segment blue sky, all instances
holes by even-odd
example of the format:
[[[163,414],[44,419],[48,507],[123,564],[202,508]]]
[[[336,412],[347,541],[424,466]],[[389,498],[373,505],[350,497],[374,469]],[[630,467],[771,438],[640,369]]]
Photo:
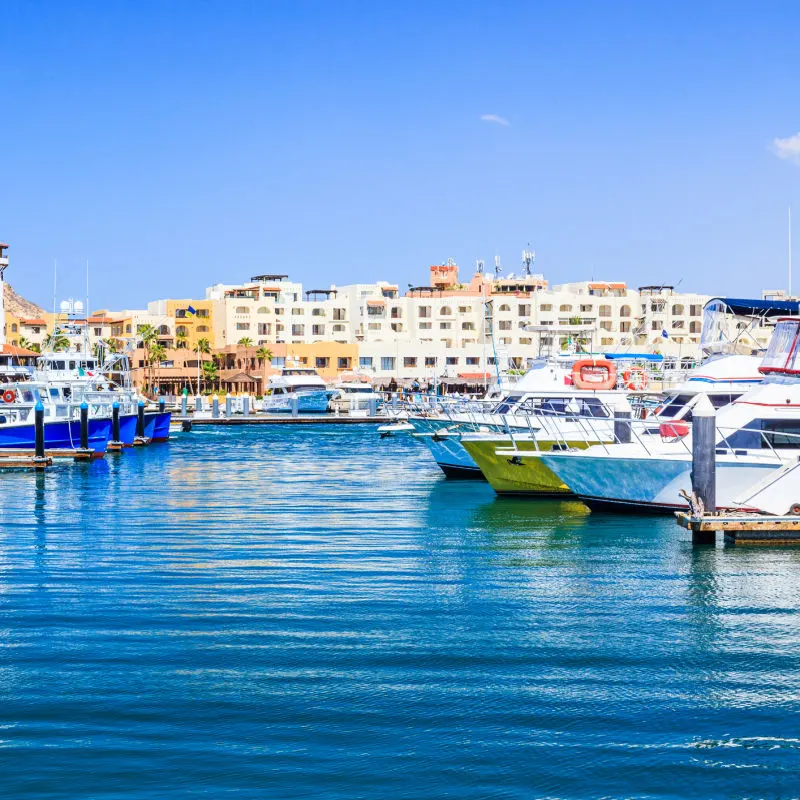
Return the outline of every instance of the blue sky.
[[[199,296],[210,283],[243,281],[259,271],[287,272],[308,286],[380,279],[417,284],[427,281],[427,266],[453,256],[469,276],[475,259],[499,255],[508,270],[519,270],[519,253],[529,241],[537,253],[537,268],[553,282],[592,278],[623,279],[634,285],[661,282],[708,293],[746,294],[786,285],[786,215],[793,204],[800,244],[800,138],[800,49],[797,45],[800,4],[785,3],[281,2],[6,2],[0,4],[0,96],[4,101],[0,133],[0,238],[11,243],[8,279],[21,293],[50,308],[53,258],[59,259],[59,296],[82,295],[85,260],[91,262],[91,307],[135,307],[160,297]]]

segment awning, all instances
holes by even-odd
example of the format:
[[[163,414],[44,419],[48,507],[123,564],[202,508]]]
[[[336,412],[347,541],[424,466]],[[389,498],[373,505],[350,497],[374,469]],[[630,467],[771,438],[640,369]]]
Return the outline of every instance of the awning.
[[[386,305],[385,300],[381,299],[368,299],[366,302],[367,306],[376,307],[381,307]]]
[[[482,372],[470,373],[464,372],[466,373],[458,373],[458,378],[468,381],[484,381],[493,377],[493,374],[488,372]]]
[[[715,303],[724,303],[730,313],[737,315],[759,317],[785,315],[793,316],[800,314],[800,301],[791,301],[717,297],[710,299],[705,305],[705,309]]]

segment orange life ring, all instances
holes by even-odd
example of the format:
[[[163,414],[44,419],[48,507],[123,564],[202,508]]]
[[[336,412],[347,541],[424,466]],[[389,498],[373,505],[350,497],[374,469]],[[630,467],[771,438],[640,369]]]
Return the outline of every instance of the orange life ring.
[[[583,359],[577,361],[573,364],[571,373],[573,386],[581,390],[608,390],[616,387],[617,375],[616,368],[612,361],[605,359]]]
[[[623,380],[626,389],[633,391],[639,391],[645,389],[648,384],[648,379],[646,374],[641,367],[633,367],[626,370],[623,374]]]
[[[11,390],[4,391],[2,396],[5,403],[13,403],[16,397],[15,393]]]

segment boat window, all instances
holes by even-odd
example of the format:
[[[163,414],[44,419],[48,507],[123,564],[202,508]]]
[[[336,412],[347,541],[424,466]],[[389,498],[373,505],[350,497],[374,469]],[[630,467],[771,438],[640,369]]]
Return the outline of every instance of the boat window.
[[[693,399],[694,395],[677,395],[668,399],[664,404],[657,412],[658,416],[664,418],[670,418],[674,417]]]
[[[59,394],[59,390],[56,388],[50,388],[49,392],[51,397],[58,398]]]
[[[74,361],[70,361],[69,364],[69,369],[71,370],[75,369],[76,365],[76,362]]]
[[[796,419],[783,420],[769,419],[757,419],[751,421],[743,428],[728,436],[720,442],[722,446],[737,449],[791,449],[800,447],[800,420]]]
[[[28,403],[34,402],[34,400],[40,400],[38,390],[22,390],[22,396],[23,402]]]
[[[770,340],[769,346],[761,365],[761,369],[783,369],[789,367],[788,362],[793,356],[792,350],[795,349],[795,339],[798,327],[797,320],[783,320],[777,324]]]
[[[731,403],[740,396],[738,393],[736,394],[709,394],[708,397],[715,409],[719,409]]]
[[[64,370],[65,368],[65,361],[61,360],[57,360],[59,361],[53,361],[52,363],[53,369],[60,370]]]
[[[63,389],[63,395],[66,400],[70,399],[71,395],[71,390],[68,386]]]
[[[318,391],[322,389],[321,385],[311,384],[298,384],[287,388],[291,392],[299,390],[311,390]]]

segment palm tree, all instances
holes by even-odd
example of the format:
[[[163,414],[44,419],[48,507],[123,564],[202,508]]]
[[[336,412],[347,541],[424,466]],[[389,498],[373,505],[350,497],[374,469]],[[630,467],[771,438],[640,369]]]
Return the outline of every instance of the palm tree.
[[[65,352],[69,350],[69,339],[55,328],[46,338],[44,344],[46,348],[51,350],[54,352]]]
[[[256,358],[257,356],[260,367],[264,361],[271,361],[273,357],[272,351],[268,347],[260,346],[256,352]]]
[[[150,357],[150,352],[151,348],[156,341],[158,334],[157,328],[149,324],[142,324],[137,327],[137,335],[141,342],[144,350],[148,385],[152,388],[152,363]]]
[[[198,358],[203,364],[203,370],[205,370],[205,362],[202,355],[211,353],[211,346],[209,340],[205,338],[200,338],[193,349],[198,354]],[[200,380],[198,376],[197,393],[198,395],[200,392]]]
[[[206,388],[208,388],[208,383],[212,383],[212,387],[218,381],[218,368],[216,363],[214,360],[203,362],[203,377],[206,383]],[[199,386],[198,388],[198,394],[199,392]]]
[[[253,345],[253,340],[249,337],[244,337],[239,340],[237,344],[245,348],[245,368],[246,370],[250,368],[249,361],[250,361],[249,354],[249,350]]]
[[[176,333],[176,340],[178,349],[185,348],[187,344],[187,334],[184,329],[180,328]]]
[[[148,362],[151,370],[158,367],[165,358],[166,354],[166,348],[160,343],[156,342],[150,346],[148,357]],[[151,375],[151,381],[153,376]]]
[[[40,345],[29,340],[24,336],[20,336],[18,342],[18,346],[21,348],[27,349],[34,352],[41,352]]]

